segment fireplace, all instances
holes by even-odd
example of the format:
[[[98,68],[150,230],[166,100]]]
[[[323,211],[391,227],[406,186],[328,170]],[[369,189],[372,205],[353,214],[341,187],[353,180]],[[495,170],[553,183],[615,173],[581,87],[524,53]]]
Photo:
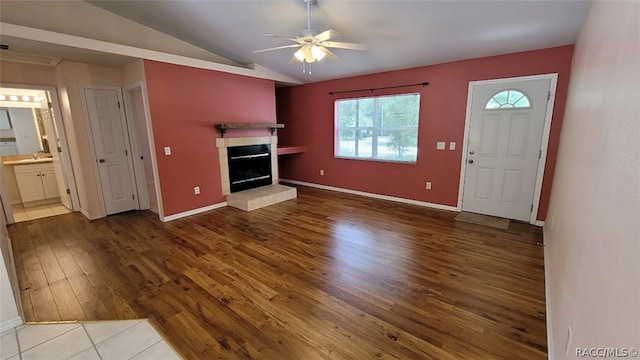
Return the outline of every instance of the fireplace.
[[[218,149],[221,181],[222,192],[226,197],[228,205],[245,211],[250,211],[284,201],[297,198],[297,192],[295,188],[278,184],[279,180],[278,174],[277,141],[277,136],[266,136],[262,137],[220,138],[216,139],[216,145]],[[234,170],[235,163],[242,165],[250,165],[251,170]]]
[[[229,176],[230,191],[231,193],[272,184],[271,153],[271,148],[270,144],[261,144],[259,145],[235,146],[227,148],[227,153]]]
[[[229,137],[215,139],[218,150],[219,157],[220,175],[223,195],[228,195],[232,193],[242,191],[237,189],[232,190],[231,181],[232,173],[229,160],[235,148],[248,148],[256,145],[265,149],[269,149],[269,156],[264,156],[249,158],[235,160],[243,160],[249,162],[258,161],[262,162],[261,168],[269,168],[270,172],[270,179],[259,179],[263,181],[259,186],[278,184],[279,180],[278,176],[277,145],[277,136],[264,136],[260,137],[239,137],[235,138]],[[251,155],[244,150],[240,150],[240,153],[232,156],[240,156]],[[247,176],[250,177],[261,177],[267,174],[263,174],[258,176]],[[252,183],[256,181],[246,181],[243,183]],[[268,158],[271,165],[266,165]],[[240,181],[241,179],[233,180],[234,181]]]

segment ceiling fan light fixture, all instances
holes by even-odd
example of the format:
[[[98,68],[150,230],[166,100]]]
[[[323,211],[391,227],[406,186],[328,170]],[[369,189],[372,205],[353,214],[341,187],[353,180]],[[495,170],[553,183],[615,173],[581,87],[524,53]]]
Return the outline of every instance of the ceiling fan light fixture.
[[[326,54],[321,47],[314,44],[306,44],[295,53],[294,55],[299,61],[309,63],[313,63],[322,60],[326,55]]]
[[[312,45],[310,49],[311,54],[315,61],[319,61],[323,59],[324,58],[326,54],[321,47],[320,47],[316,45]]]

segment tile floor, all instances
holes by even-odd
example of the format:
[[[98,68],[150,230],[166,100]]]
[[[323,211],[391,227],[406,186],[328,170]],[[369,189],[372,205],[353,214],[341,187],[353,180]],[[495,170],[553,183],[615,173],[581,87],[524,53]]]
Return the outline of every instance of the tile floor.
[[[24,208],[21,204],[12,206],[12,210],[14,215],[15,222],[19,222],[41,218],[59,215],[64,214],[72,212],[60,203],[55,203],[53,204],[44,205],[38,206],[28,207]]]
[[[39,324],[23,325],[2,333],[0,345],[0,360],[6,360],[56,359],[91,360],[129,359],[136,360],[159,360],[182,359],[164,340],[147,319],[141,320],[105,321],[51,324]]]

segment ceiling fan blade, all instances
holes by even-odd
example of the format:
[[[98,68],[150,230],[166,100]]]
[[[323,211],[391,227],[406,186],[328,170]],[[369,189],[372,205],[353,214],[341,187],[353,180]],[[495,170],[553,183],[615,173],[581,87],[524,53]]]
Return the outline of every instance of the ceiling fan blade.
[[[319,42],[323,42],[332,38],[339,37],[340,35],[337,31],[330,29],[313,36],[315,37],[313,38]]]
[[[296,42],[298,41],[298,39],[287,36],[283,36],[272,34],[264,34],[265,37],[270,37],[275,38],[284,39]]]
[[[332,52],[327,48],[323,46],[318,46],[321,51],[325,53],[325,58],[331,60],[339,60],[339,57]]]
[[[299,47],[302,45],[298,44],[291,44],[293,45],[288,45],[275,47],[258,50],[254,50],[253,53],[267,52],[268,51],[276,50],[288,48]]]
[[[368,48],[366,44],[351,43],[341,42],[324,41],[318,44],[319,45],[331,48],[336,48],[352,50],[366,51]]]

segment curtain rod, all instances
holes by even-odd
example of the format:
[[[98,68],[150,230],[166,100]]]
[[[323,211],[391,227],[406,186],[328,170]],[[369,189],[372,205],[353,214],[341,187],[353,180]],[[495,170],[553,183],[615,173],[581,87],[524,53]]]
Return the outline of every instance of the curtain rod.
[[[329,92],[329,95],[348,93],[367,91],[373,92],[377,90],[391,89],[407,87],[418,86],[426,87],[430,83],[426,82],[421,82],[423,83],[418,83],[401,85],[384,87],[371,88],[363,89],[352,90],[338,91]]]

